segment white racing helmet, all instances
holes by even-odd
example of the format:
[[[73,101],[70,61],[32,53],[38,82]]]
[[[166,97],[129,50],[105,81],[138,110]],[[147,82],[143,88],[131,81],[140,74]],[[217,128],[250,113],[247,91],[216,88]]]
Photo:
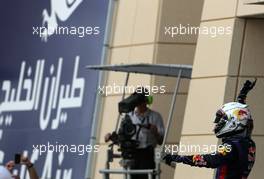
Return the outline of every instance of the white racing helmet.
[[[0,179],[12,179],[12,177],[10,173],[5,167],[1,166],[0,167]]]
[[[231,102],[223,105],[222,108],[217,111],[214,123],[216,123],[214,130],[214,132],[218,138],[229,137],[238,134],[240,134],[244,136],[250,135],[251,131],[253,127],[253,124],[250,112],[247,105],[237,102]]]

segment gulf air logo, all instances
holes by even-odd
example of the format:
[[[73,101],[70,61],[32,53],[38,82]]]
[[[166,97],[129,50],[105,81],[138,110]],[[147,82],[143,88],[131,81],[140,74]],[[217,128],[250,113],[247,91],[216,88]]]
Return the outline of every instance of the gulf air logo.
[[[51,8],[50,12],[49,14],[47,9],[45,9],[43,10],[42,15],[42,26],[47,28],[42,32],[41,37],[46,43],[48,38],[48,37],[54,34],[58,26],[58,20],[62,21],[66,21],[72,14],[76,9],[82,2],[84,0],[50,0]]]
[[[233,114],[237,119],[241,120],[245,119],[248,115],[248,111],[240,109],[238,109],[234,111]]]

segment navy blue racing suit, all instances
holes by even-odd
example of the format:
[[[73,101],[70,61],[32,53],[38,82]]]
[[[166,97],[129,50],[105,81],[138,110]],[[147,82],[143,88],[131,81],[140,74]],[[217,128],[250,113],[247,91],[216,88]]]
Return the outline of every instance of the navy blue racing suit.
[[[246,179],[248,176],[253,166],[255,161],[255,157],[256,149],[255,142],[249,138],[229,138],[223,140],[223,144],[219,148],[218,152],[211,154],[200,155],[182,156],[172,156],[171,161],[181,162],[188,165],[202,167],[213,168],[217,168],[215,179]]]

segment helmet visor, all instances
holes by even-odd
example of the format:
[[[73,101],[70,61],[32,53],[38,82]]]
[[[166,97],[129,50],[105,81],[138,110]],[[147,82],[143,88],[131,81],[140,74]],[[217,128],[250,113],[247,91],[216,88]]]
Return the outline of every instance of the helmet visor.
[[[215,125],[214,130],[213,130],[215,134],[219,132],[225,125],[227,121],[228,117],[227,116],[224,112],[225,111],[219,110],[216,112],[216,116],[214,121]]]

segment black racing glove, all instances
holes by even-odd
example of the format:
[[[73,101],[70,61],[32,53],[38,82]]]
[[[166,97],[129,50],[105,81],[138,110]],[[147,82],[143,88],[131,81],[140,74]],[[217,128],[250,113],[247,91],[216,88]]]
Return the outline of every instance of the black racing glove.
[[[163,159],[167,165],[171,165],[172,162],[181,163],[183,160],[182,156],[178,155],[174,155],[168,154],[164,156]]]
[[[246,102],[247,95],[249,91],[253,89],[256,83],[257,79],[256,78],[253,82],[248,80],[245,82],[241,90],[240,91],[239,96],[238,94],[237,101],[240,103],[245,104]]]

